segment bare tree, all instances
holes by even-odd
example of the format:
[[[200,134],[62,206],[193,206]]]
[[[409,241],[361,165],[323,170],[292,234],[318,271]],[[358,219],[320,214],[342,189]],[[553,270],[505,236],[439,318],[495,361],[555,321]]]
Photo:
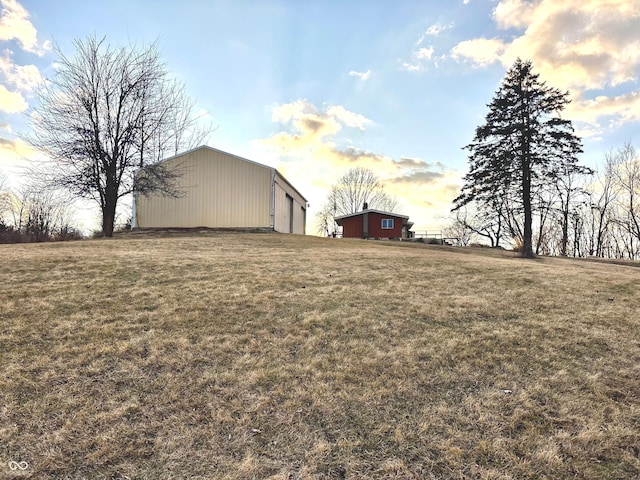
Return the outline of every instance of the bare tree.
[[[0,242],[6,243],[23,242],[38,242],[82,237],[78,229],[72,226],[73,215],[69,206],[72,202],[68,196],[59,191],[42,190],[36,182],[22,186],[19,190],[11,190],[4,188],[0,185],[0,226]]]
[[[8,183],[6,175],[0,175],[0,231],[5,231],[9,226],[9,222],[8,218],[11,212],[11,193],[8,189]]]
[[[375,209],[388,212],[394,212],[398,206],[397,199],[386,192],[382,183],[372,170],[362,167],[355,167],[347,171],[332,188],[320,212],[316,215],[318,223],[318,229],[323,233],[329,234],[335,231],[334,219],[338,216],[351,214],[363,210],[365,203],[369,209]]]
[[[453,240],[455,246],[465,247],[469,245],[475,234],[475,233],[469,226],[470,220],[468,217],[467,207],[456,210],[454,217],[450,218],[449,224],[444,228],[444,237],[449,240]]]
[[[605,154],[605,163],[604,170],[597,175],[597,181],[592,187],[590,192],[591,200],[591,238],[589,251],[590,255],[601,257],[607,256],[605,252],[608,238],[612,222],[614,218],[614,210],[615,204],[619,195],[619,188],[615,181],[616,161],[616,155],[614,151],[610,151]]]
[[[640,238],[640,162],[635,149],[631,144],[627,142],[617,151],[615,161],[616,165],[615,172],[615,178],[620,190],[620,195],[619,199],[620,205],[620,221],[627,233],[628,239],[628,245],[629,257],[634,258],[639,250]]]
[[[594,171],[590,168],[579,166],[574,166],[574,168],[566,168],[566,166],[561,164],[559,169],[555,175],[554,187],[558,196],[559,206],[556,211],[559,215],[559,220],[562,231],[562,237],[560,241],[560,255],[567,256],[568,252],[569,236],[572,221],[575,223],[575,219],[579,206],[587,203],[587,194],[584,187],[584,179],[588,176],[593,175]],[[574,228],[574,235],[577,233]]]
[[[127,47],[115,48],[94,37],[74,41],[75,56],[69,58],[56,47],[59,67],[55,76],[42,86],[37,95],[38,105],[32,115],[33,123],[32,134],[26,139],[53,159],[53,166],[42,173],[50,187],[67,189],[75,196],[92,199],[100,206],[102,217],[102,232],[104,236],[112,236],[118,200],[134,191],[144,195],[156,192],[172,195],[179,195],[174,185],[179,173],[165,168],[160,162],[164,157],[194,146],[210,134],[211,128],[198,129],[196,119],[192,114],[194,102],[187,97],[183,85],[171,78],[155,43],[146,48]],[[144,169],[144,174],[135,178],[138,169]]]

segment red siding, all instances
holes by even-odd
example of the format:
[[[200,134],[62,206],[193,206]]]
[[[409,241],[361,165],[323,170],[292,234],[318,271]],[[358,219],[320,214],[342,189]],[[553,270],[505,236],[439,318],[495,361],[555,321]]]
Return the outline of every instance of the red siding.
[[[402,234],[402,218],[395,217],[387,215],[383,215],[378,213],[370,212],[369,214],[369,238],[401,238]],[[382,219],[393,219],[394,221],[393,229],[382,229]]]
[[[403,219],[389,215],[384,215],[373,212],[368,212],[368,238],[402,238],[402,225]],[[363,238],[363,218],[364,214],[346,218],[341,220],[343,230],[342,234],[343,238]],[[382,229],[382,219],[394,219],[394,229]]]
[[[343,238],[362,238],[363,228],[363,220],[362,216],[357,216],[348,218],[342,220],[342,224],[343,232],[342,234]]]

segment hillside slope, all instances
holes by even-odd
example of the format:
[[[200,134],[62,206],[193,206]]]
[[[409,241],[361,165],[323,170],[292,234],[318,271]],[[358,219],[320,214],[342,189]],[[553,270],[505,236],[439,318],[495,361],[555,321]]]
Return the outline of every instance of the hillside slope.
[[[339,240],[271,234],[211,234],[139,236],[58,244],[0,246],[4,266],[0,279],[0,478],[98,479],[253,478],[484,478],[636,478],[640,476],[640,268],[564,259],[521,260],[510,253],[381,242]]]

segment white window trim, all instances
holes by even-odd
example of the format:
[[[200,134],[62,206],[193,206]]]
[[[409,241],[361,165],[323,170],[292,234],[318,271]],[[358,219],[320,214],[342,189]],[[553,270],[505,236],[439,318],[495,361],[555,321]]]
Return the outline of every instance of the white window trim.
[[[394,229],[394,219],[382,219],[381,224],[381,228],[384,229]],[[385,223],[388,225],[390,224],[390,226],[386,226],[385,227]]]

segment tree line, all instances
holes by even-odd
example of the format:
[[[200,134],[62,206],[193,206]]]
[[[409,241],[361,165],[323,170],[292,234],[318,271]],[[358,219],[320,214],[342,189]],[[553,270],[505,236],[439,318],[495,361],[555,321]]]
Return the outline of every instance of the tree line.
[[[532,243],[534,254],[541,255],[627,259],[640,259],[640,162],[637,149],[628,142],[620,147],[606,152],[602,161],[593,171],[575,172],[561,176],[539,188],[532,194],[532,214],[533,226]],[[514,247],[518,250],[523,242],[522,216],[518,208],[509,208],[509,200],[501,198],[491,205],[472,202],[456,210],[447,228],[447,236],[458,239],[458,245],[468,245],[475,242],[488,244],[493,247]]]
[[[38,240],[72,231],[65,207],[70,201],[51,192],[65,191],[70,197],[90,199],[100,206],[102,235],[112,236],[119,202],[126,195],[160,193],[177,197],[182,193],[176,190],[177,172],[163,168],[162,159],[198,144],[213,130],[209,127],[200,128],[193,111],[194,103],[185,93],[184,85],[171,78],[155,44],[145,48],[109,46],[104,39],[89,37],[75,42],[75,56],[68,56],[56,48],[59,59],[55,76],[42,85],[37,94],[37,104],[31,113],[32,129],[25,139],[52,160],[44,170],[30,172],[40,187],[17,194],[0,187],[0,231]],[[531,62],[518,59],[507,73],[492,100],[484,124],[477,128],[472,142],[464,147],[469,153],[469,169],[459,196],[454,200],[453,219],[446,234],[464,245],[478,240],[493,246],[514,245],[526,258],[541,254],[625,258],[640,258],[640,166],[636,150],[630,143],[606,154],[604,164],[594,171],[578,163],[583,146],[570,121],[561,114],[570,101],[568,93],[546,85],[533,70]],[[397,207],[397,200],[386,192],[381,181],[371,170],[359,167],[347,171],[332,187],[316,219],[320,231],[327,236],[335,232],[335,217],[357,212],[366,204],[370,208],[393,212]]]
[[[606,154],[604,165],[595,171],[577,163],[583,147],[571,121],[562,117],[561,113],[569,102],[569,93],[547,86],[533,71],[532,62],[518,59],[506,75],[488,107],[485,123],[477,128],[473,141],[465,147],[469,152],[469,168],[461,193],[454,201],[454,217],[448,228],[447,236],[457,238],[460,245],[479,240],[496,247],[508,244],[530,258],[540,254],[582,257],[587,256],[636,259],[640,257],[640,164],[635,148],[629,143]]]
[[[0,177],[0,243],[16,243],[75,240],[84,236],[73,224],[72,212],[69,207],[70,199],[59,192],[33,187],[23,187],[18,190],[9,188],[6,177]]]

